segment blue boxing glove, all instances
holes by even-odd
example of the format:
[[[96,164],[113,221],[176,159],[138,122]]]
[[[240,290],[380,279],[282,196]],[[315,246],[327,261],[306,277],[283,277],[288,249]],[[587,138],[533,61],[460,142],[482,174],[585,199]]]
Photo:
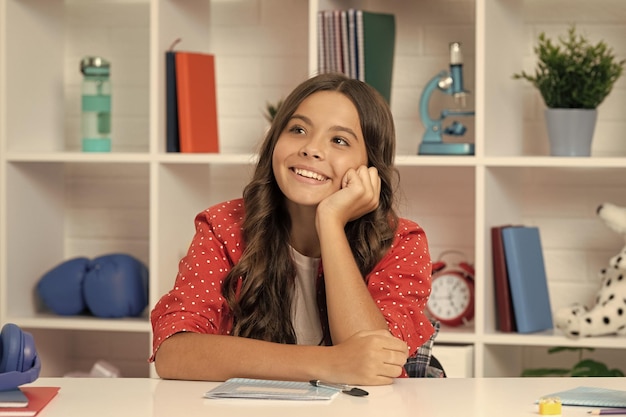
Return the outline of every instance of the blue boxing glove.
[[[83,296],[88,307],[95,316],[114,318],[129,316],[140,316],[148,304],[148,270],[142,262],[131,256],[123,254],[110,254],[93,259],[89,264],[83,285]]]
[[[81,314],[87,308],[83,296],[83,280],[85,276],[90,259],[83,257],[74,258],[62,263],[44,274],[37,284],[36,290],[45,305],[56,314],[61,315],[74,315]]]

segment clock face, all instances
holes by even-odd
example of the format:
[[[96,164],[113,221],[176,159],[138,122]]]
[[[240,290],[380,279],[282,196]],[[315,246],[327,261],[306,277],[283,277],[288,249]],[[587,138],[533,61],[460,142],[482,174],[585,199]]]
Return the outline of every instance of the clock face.
[[[431,294],[428,303],[428,308],[433,315],[438,319],[443,321],[456,319],[462,316],[469,307],[472,301],[471,289],[465,279],[461,276],[457,274],[442,274],[432,281],[432,285]]]

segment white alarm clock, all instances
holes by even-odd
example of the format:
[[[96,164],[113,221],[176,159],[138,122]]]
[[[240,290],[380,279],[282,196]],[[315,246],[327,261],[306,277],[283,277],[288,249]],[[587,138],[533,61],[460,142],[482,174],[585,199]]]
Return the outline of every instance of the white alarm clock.
[[[458,326],[468,322],[474,318],[474,267],[465,261],[451,267],[447,267],[446,263],[439,261],[434,263],[432,268],[431,291],[430,297],[427,304],[427,309],[433,318],[448,326]]]

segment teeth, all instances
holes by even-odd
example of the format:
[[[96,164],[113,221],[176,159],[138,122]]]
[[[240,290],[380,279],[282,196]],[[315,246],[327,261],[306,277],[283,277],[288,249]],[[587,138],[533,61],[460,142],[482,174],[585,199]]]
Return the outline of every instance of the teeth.
[[[302,169],[295,169],[295,173],[301,176],[314,179],[320,181],[325,181],[327,178],[321,175],[314,172]]]

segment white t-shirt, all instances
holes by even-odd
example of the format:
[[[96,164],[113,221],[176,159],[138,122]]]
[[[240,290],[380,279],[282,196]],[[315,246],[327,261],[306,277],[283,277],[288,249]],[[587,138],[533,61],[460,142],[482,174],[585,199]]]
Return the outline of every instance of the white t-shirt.
[[[319,345],[323,338],[323,332],[321,326],[319,312],[317,303],[316,284],[320,259],[318,258],[311,258],[303,255],[291,248],[292,255],[296,264],[297,272],[295,283],[295,292],[292,307],[292,321],[296,335],[297,344],[304,345]]]

